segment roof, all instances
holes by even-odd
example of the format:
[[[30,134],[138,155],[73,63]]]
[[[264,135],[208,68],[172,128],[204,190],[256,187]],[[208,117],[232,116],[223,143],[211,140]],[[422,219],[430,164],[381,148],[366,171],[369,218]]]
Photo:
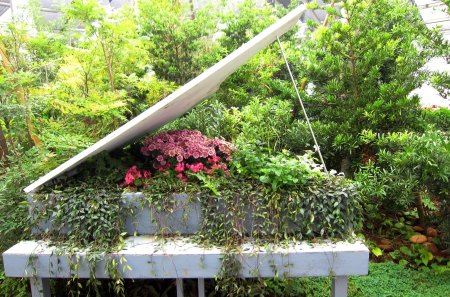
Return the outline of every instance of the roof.
[[[42,185],[74,169],[88,158],[92,157],[103,151],[110,151],[120,147],[142,136],[147,133],[157,129],[174,119],[184,114],[192,108],[217,90],[222,82],[230,75],[257,53],[277,39],[277,36],[281,36],[295,25],[306,10],[305,6],[301,5],[282,18],[207,70],[171,94],[116,130],[39,179],[24,189],[26,193],[34,192]]]

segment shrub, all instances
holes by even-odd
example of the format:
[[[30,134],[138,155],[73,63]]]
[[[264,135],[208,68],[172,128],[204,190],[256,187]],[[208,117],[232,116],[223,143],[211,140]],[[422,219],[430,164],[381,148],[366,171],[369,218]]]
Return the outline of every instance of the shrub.
[[[409,97],[410,92],[423,83],[426,77],[422,67],[428,59],[437,54],[435,48],[440,38],[437,30],[429,31],[422,22],[417,9],[403,0],[387,1],[365,1],[344,1],[341,10],[328,9],[330,17],[329,27],[310,22],[312,29],[308,37],[298,45],[298,59],[296,68],[299,72],[300,78],[310,82],[313,86],[307,103],[312,117],[324,122],[336,122],[339,129],[331,134],[335,137],[334,146],[327,149],[336,151],[336,156],[343,160],[347,158],[352,162],[356,161],[364,148],[358,145],[358,136],[365,128],[376,133],[421,129],[421,123],[417,119],[420,114],[418,97]]]
[[[425,120],[428,124],[432,124],[438,129],[445,133],[450,131],[450,110],[446,108],[441,108],[437,110],[424,110],[424,114]]]
[[[433,213],[428,219],[437,215],[441,223],[448,224],[449,207],[447,207],[449,203],[450,153],[449,138],[443,132],[430,130],[425,133],[392,133],[385,135],[380,134],[371,136],[367,138],[376,153],[372,157],[355,175],[355,179],[360,183],[361,193],[380,209],[386,212],[406,211],[412,206],[417,207],[421,225],[427,219],[423,205],[425,197],[440,201],[441,209],[439,213]],[[442,225],[444,229],[449,230],[448,226]]]
[[[229,109],[220,101],[215,97],[200,104],[188,113],[182,117],[177,119],[173,122],[163,127],[164,131],[177,130],[182,130],[186,129],[191,130],[197,130],[206,136],[211,137],[221,137],[229,141],[235,140],[239,131],[239,123],[237,122],[237,118],[234,114],[239,111],[236,109]]]
[[[275,150],[282,150],[286,145],[284,141],[288,130],[290,128],[292,120],[292,103],[288,101],[280,100],[269,98],[265,100],[258,98],[253,98],[250,103],[239,112],[233,113],[236,118],[235,122],[238,124],[240,132],[235,142],[243,142],[252,144],[256,144]]]

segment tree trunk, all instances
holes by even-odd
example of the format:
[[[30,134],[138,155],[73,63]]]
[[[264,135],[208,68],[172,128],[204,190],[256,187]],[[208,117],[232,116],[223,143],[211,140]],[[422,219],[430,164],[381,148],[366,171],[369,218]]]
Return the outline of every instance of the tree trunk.
[[[422,195],[420,191],[416,194],[416,204],[418,212],[419,220],[419,225],[424,228],[425,228],[425,211],[423,206]]]
[[[108,68],[108,72],[110,81],[111,91],[113,92],[115,91],[115,87],[114,76],[111,63],[109,63],[107,64]]]
[[[345,177],[350,177],[351,173],[350,169],[351,165],[350,159],[348,157],[341,159],[341,166],[340,170],[343,174],[344,172]]]
[[[35,127],[29,115],[25,115],[25,119],[27,130],[27,135],[29,140],[32,145],[41,146],[42,142],[41,141],[35,132]],[[6,54],[6,50],[0,40],[0,54],[3,66],[8,74],[12,74],[15,72],[9,61],[9,60]],[[20,104],[26,107],[27,111],[30,111],[27,105],[27,100],[25,90],[22,86],[18,86],[15,93],[17,97]]]
[[[107,48],[104,41],[101,41],[101,44],[104,57],[108,72],[111,89],[112,93],[113,92],[115,91],[115,86],[113,68],[112,70],[113,57],[112,50]]]
[[[194,4],[193,0],[189,0],[191,12],[191,19],[194,20],[196,16],[195,13]]]
[[[6,139],[4,134],[3,129],[0,124],[0,160],[7,156],[8,154],[8,148]]]

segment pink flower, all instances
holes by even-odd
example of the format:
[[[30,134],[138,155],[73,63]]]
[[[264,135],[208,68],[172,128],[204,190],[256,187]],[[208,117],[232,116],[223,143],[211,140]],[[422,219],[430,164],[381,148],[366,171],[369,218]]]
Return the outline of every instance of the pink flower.
[[[125,181],[122,185],[127,186],[131,185],[136,179],[137,178],[142,178],[142,175],[135,165],[128,170],[125,177]]]
[[[181,162],[180,163],[179,162],[175,168],[175,172],[176,171],[180,173],[184,172],[184,168],[185,164]]]
[[[184,182],[187,182],[188,180],[186,176],[185,176],[181,173],[180,173],[177,175],[175,176],[180,179]]]
[[[232,144],[224,140],[217,138],[211,139],[194,130],[176,130],[162,133],[146,138],[140,152],[145,156],[155,156],[155,158],[153,166],[163,174],[171,174],[173,171],[181,180],[186,180],[185,171],[189,170],[194,173],[201,172],[212,174],[216,171],[224,171],[226,174],[228,170],[224,163],[231,159],[231,155],[235,149]],[[130,174],[128,178],[129,181],[137,178],[137,173],[135,174]],[[144,176],[147,173],[143,172]]]
[[[144,171],[144,178],[151,178],[151,172],[149,171]]]
[[[200,171],[205,169],[205,167],[202,163],[198,162],[200,163],[197,163],[193,165],[191,165],[190,170],[195,173],[199,172]]]

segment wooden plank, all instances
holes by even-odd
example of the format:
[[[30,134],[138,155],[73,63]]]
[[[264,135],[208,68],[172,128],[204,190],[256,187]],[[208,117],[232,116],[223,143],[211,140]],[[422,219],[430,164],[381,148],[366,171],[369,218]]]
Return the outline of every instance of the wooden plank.
[[[198,297],[205,297],[205,285],[204,278],[199,278],[198,281]]]
[[[440,22],[450,20],[450,16],[440,9],[435,7],[430,8],[420,9],[420,14],[425,24],[432,23]]]
[[[442,2],[437,0],[414,0],[415,3],[417,7],[422,8],[427,8],[437,6],[441,6],[442,4]]]
[[[50,284],[49,279],[37,278],[31,278],[30,281],[30,285],[31,293],[32,297],[50,297],[51,295]]]
[[[369,251],[363,243],[358,241],[353,243],[345,242],[312,244],[304,242],[292,242],[277,246],[272,245],[258,246],[250,243],[246,243],[240,246],[236,258],[242,265],[241,273],[243,277],[271,277],[275,275],[291,277],[316,276],[366,275],[368,271]],[[126,241],[124,249],[116,253],[109,254],[106,258],[126,258],[126,264],[131,266],[132,270],[124,270],[123,278],[141,279],[148,278],[211,278],[219,273],[224,250],[218,247],[205,248],[194,243],[187,238],[174,238],[163,241],[150,236],[129,237]],[[70,264],[69,255],[58,255],[58,251],[53,247],[48,246],[45,242],[23,241],[6,251],[3,255],[6,277],[70,278],[75,273],[81,278],[89,278],[91,269],[86,257],[86,251],[81,251],[77,253],[80,268],[76,271],[69,271]],[[101,261],[95,268],[97,278],[109,278],[105,268],[105,261]],[[124,268],[120,263],[119,272]]]
[[[444,35],[444,31],[450,31],[450,20],[445,20],[447,21],[443,21],[435,23],[431,23],[427,24],[427,27],[430,28],[439,27],[439,29]]]
[[[26,193],[32,192],[45,183],[73,169],[90,157],[94,156],[105,150],[109,151],[122,146],[143,135],[160,127],[185,113],[217,90],[222,82],[242,65],[261,50],[266,47],[286,32],[296,25],[299,19],[307,9],[302,5],[292,11],[213,66],[165,98],[96,143],[42,177],[24,189]]]
[[[184,296],[183,279],[179,278],[177,278],[176,281],[176,285],[177,297],[182,297]]]
[[[347,296],[348,280],[347,276],[336,276],[338,277],[334,277],[332,281],[331,294],[332,297],[345,297]]]

